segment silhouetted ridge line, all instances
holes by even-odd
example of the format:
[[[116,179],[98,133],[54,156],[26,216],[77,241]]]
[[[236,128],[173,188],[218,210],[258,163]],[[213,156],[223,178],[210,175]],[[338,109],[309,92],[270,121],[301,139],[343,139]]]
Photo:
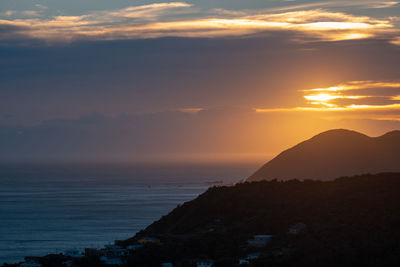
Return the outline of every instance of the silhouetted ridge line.
[[[354,131],[343,129],[334,129],[319,134],[289,149],[284,151],[263,166],[247,179],[247,181],[254,181],[278,179],[279,180],[302,179],[309,179],[328,180],[342,176],[348,176],[367,173],[394,172],[400,171],[400,131],[392,131],[378,137],[370,137],[364,134]]]

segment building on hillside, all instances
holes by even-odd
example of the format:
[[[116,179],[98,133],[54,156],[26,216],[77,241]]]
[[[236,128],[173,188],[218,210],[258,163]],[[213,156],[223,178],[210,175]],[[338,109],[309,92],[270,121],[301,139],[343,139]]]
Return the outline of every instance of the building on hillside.
[[[253,247],[265,247],[271,240],[273,236],[271,235],[256,235],[253,237],[254,238],[247,241],[248,245],[248,246]]]

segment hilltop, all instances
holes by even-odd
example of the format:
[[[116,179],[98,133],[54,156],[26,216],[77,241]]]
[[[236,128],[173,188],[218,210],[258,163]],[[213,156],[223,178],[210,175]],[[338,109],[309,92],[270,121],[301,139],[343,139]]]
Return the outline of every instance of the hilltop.
[[[226,187],[213,187],[197,198],[180,206],[133,237],[121,244],[131,244],[141,238],[150,236],[160,238],[162,246],[157,247],[157,255],[152,255],[151,250],[134,255],[130,260],[131,264],[150,261],[155,262],[169,261],[178,262],[200,257],[210,258],[216,261],[216,266],[236,266],[238,258],[246,254],[246,243],[253,235],[262,234],[274,235],[273,242],[267,247],[258,251],[261,256],[250,266],[293,266],[294,262],[298,266],[342,266],[359,264],[370,266],[394,265],[400,262],[400,230],[397,226],[400,222],[400,203],[398,199],[400,192],[400,173],[385,173],[376,175],[367,175],[339,178],[333,181],[317,181],[305,180],[248,182]],[[305,225],[306,229],[301,235],[288,235],[289,229],[297,224]],[[147,261],[143,261],[143,255],[147,255]]]
[[[392,131],[378,137],[372,137],[353,131],[342,129],[337,129],[321,133],[281,153],[263,166],[247,179],[247,181],[254,181],[278,179],[280,180],[301,179],[309,179],[328,180],[342,176],[350,176],[359,174],[389,172],[400,172],[400,131]]]

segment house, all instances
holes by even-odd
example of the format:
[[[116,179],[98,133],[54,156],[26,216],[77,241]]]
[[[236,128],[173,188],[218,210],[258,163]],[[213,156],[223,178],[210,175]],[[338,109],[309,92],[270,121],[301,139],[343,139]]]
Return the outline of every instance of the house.
[[[197,261],[196,264],[197,267],[212,267],[214,263],[212,260],[199,260],[201,261]]]
[[[64,255],[69,257],[76,258],[81,258],[85,256],[79,251],[74,249],[71,250],[68,250],[64,252]]]
[[[253,247],[265,247],[271,240],[273,236],[271,235],[256,235],[253,237],[254,238],[247,241],[248,245],[248,246]]]
[[[161,267],[173,267],[173,264],[171,263],[163,263],[162,262]]]
[[[307,227],[306,224],[299,222],[301,223],[297,223],[290,228],[289,227],[288,234],[293,235],[297,235],[306,230]]]

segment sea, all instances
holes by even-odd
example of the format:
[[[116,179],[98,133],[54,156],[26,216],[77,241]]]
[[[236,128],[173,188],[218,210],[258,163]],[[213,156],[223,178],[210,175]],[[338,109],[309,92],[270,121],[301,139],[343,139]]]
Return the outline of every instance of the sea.
[[[61,253],[71,249],[100,248],[115,241],[130,238],[162,216],[167,214],[178,205],[195,198],[211,186],[225,184],[232,184],[250,175],[258,166],[251,164],[222,163],[224,164],[0,164],[0,264],[21,262],[25,256],[42,256],[52,253]]]

